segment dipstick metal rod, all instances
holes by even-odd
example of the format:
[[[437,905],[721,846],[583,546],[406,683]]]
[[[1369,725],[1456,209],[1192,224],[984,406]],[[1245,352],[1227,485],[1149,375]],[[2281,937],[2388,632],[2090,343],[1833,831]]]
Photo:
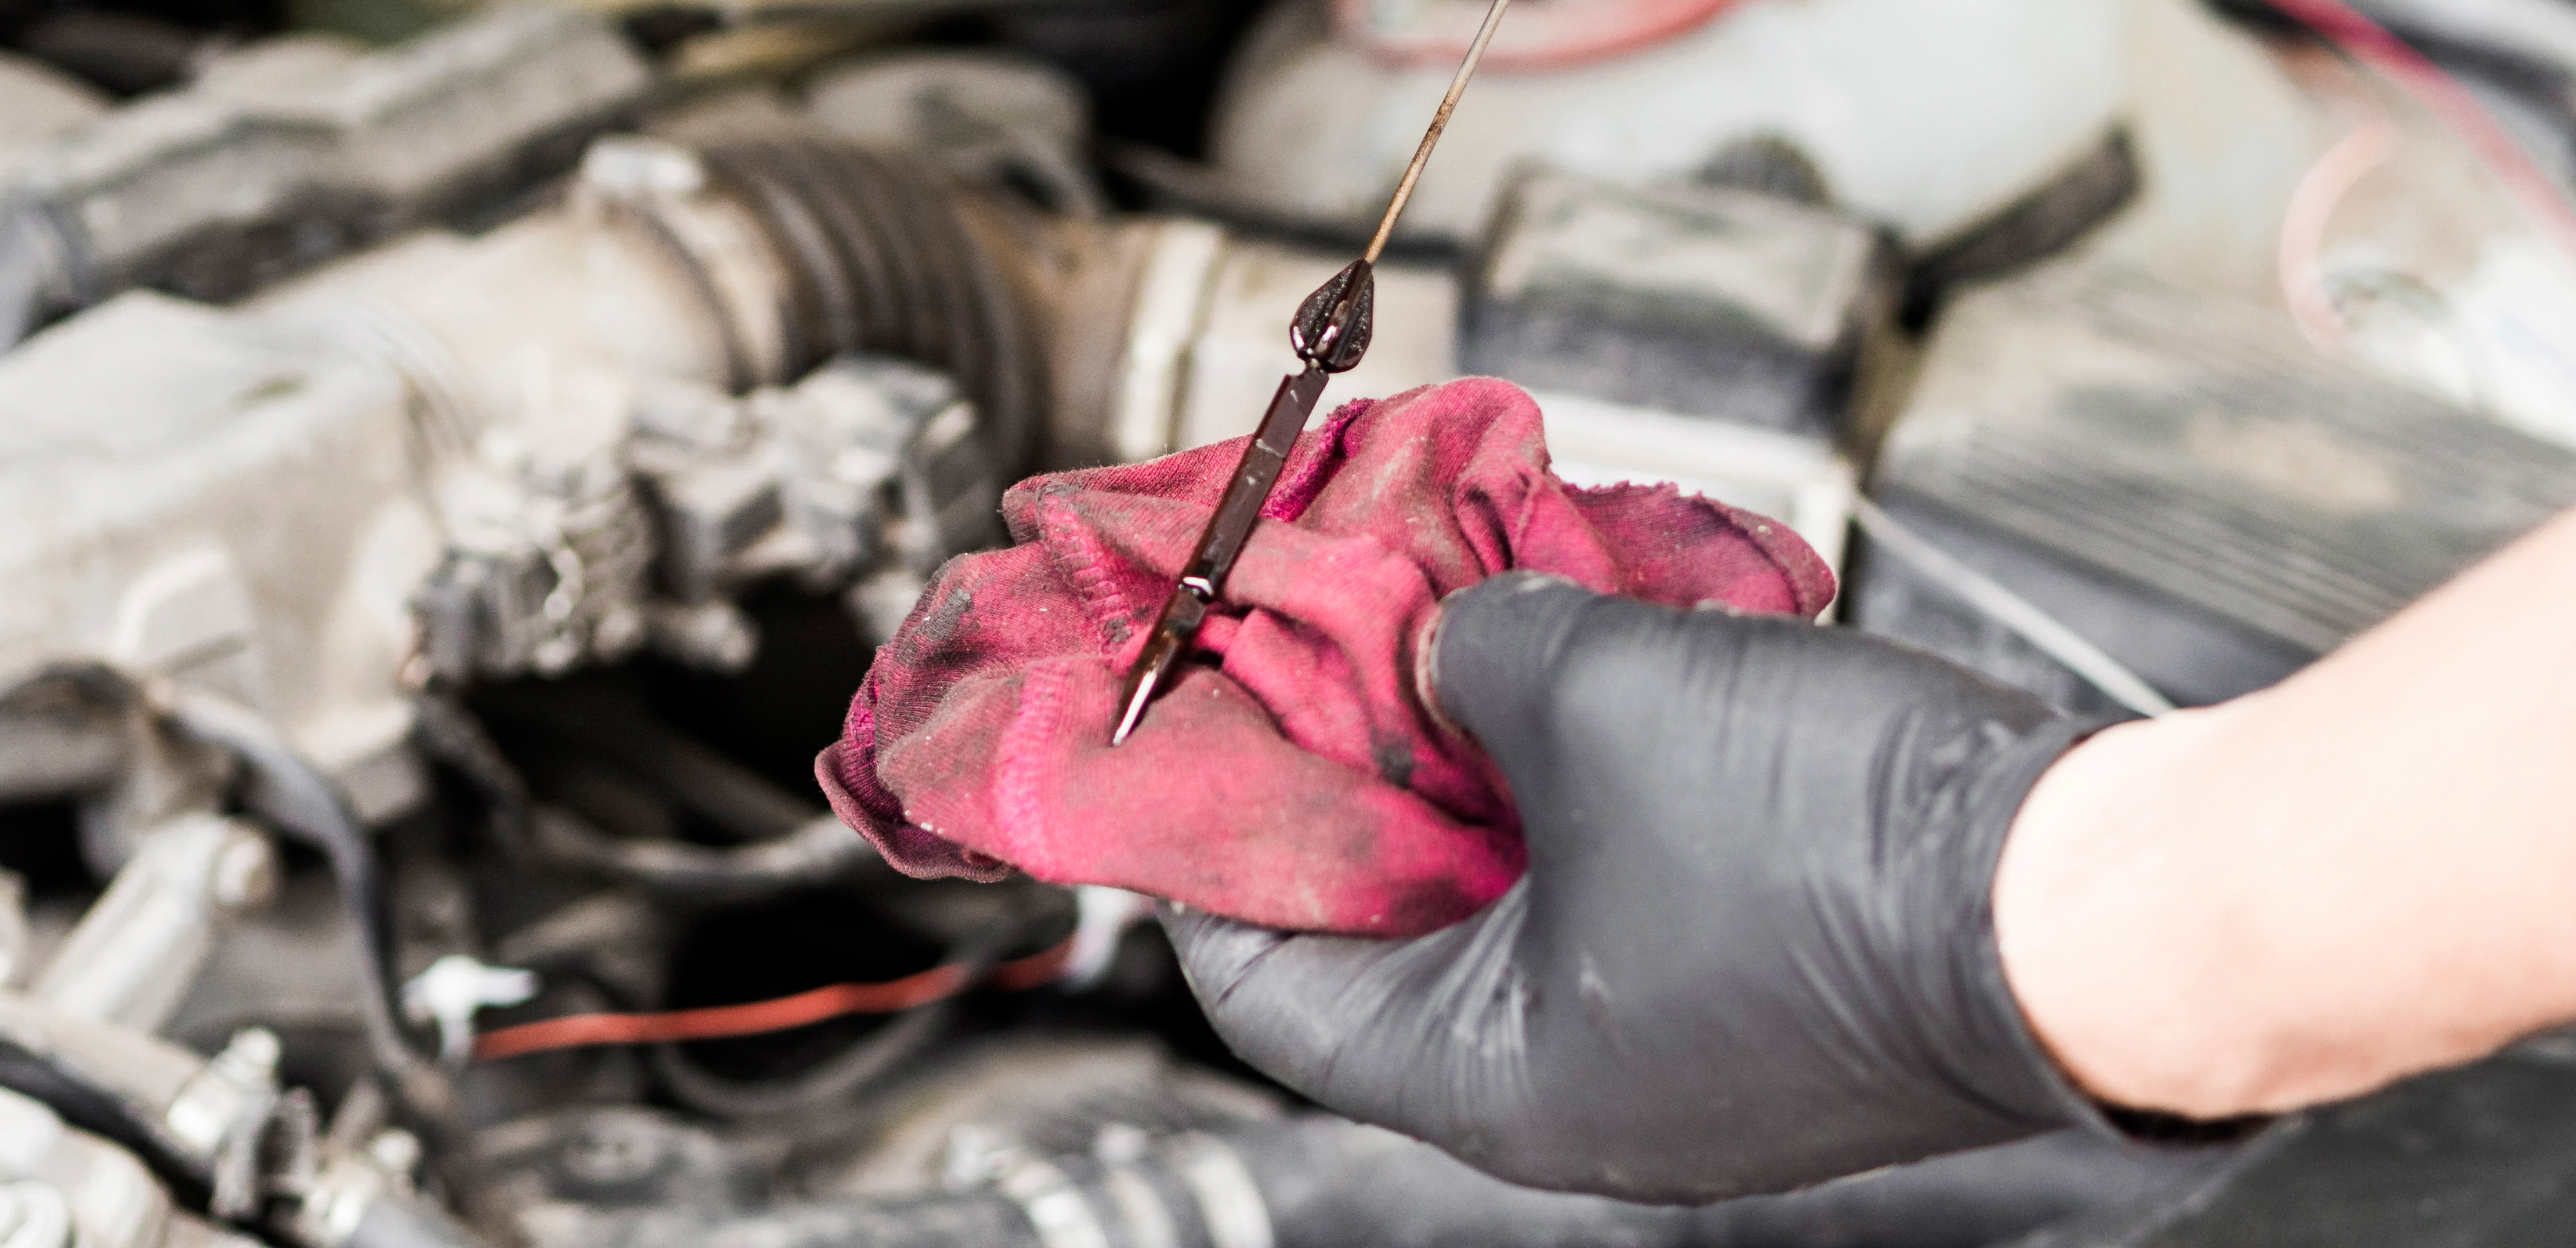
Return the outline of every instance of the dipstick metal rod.
[[[1495,0],[1392,198],[1366,253],[1309,296],[1290,321],[1290,342],[1305,369],[1284,379],[1156,620],[1145,646],[1127,674],[1110,743],[1123,744],[1169,682],[1200,632],[1210,608],[1222,597],[1231,569],[1252,532],[1306,420],[1310,418],[1330,376],[1356,366],[1367,349],[1372,332],[1375,265],[1511,0]]]
[[[1377,263],[1419,179],[1500,24],[1512,0],[1494,0],[1407,169],[1363,257],[1369,265]]]

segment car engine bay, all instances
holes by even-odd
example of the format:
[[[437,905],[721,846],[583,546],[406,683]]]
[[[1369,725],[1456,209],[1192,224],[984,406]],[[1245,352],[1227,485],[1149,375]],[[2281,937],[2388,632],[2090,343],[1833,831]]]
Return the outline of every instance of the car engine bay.
[[[2549,1039],[2210,1151],[2055,1136],[1697,1210],[1514,1189],[1410,1140],[1317,1111],[1237,1062],[1203,1022],[1144,898],[1107,888],[906,879],[831,813],[811,773],[870,664],[944,560],[1003,542],[1001,491],[1034,472],[1149,458],[1243,434],[1290,355],[1280,321],[1365,235],[1446,76],[1461,1],[944,0],[676,5],[342,2],[116,6],[0,0],[0,1248],[858,1246],[1931,1248],[2356,1243],[2395,1223],[2467,1247],[2576,1204],[2576,1048]],[[1377,347],[1340,393],[1378,396],[1473,372],[1530,388],[1567,481],[1665,480],[1782,519],[1843,576],[1832,619],[1947,655],[2082,714],[2156,713],[2270,685],[2576,500],[2576,288],[2563,255],[2419,100],[2265,5],[2166,0],[1720,0],[1679,21],[1614,1],[1579,22],[1533,0],[1378,269]],[[2361,7],[2442,64],[2565,185],[2576,165],[2576,9],[2385,2]],[[2421,176],[2402,187],[2338,174],[2355,133]]]

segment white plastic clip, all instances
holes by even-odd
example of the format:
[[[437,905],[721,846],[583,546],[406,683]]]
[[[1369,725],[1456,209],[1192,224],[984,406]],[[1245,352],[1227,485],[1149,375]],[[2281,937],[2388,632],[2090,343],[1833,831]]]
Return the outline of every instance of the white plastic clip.
[[[533,998],[538,990],[538,978],[533,972],[511,968],[491,967],[463,954],[441,957],[403,987],[405,1011],[416,1023],[436,1023],[440,1034],[442,1059],[452,1065],[462,1065],[471,1055],[474,1038],[473,1016],[484,1008],[515,1006]]]

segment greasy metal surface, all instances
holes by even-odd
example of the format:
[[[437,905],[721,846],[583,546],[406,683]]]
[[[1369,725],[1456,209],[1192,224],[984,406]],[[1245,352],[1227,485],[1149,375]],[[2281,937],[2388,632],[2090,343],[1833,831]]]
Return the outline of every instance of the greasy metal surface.
[[[2184,294],[2133,274],[2094,271],[2033,279],[1961,299],[1936,332],[1912,400],[1889,434],[1875,482],[1888,507],[1960,557],[2056,614],[2181,702],[2210,701],[2247,690],[2229,670],[2271,668],[2271,679],[2373,624],[2576,500],[2576,454],[2320,360],[2279,322],[2252,308]]]

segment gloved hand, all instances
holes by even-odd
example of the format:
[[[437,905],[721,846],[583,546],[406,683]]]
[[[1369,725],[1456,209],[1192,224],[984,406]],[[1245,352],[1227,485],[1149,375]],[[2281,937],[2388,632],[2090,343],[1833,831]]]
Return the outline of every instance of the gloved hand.
[[[1528,874],[1500,900],[1459,925],[1407,942],[1280,934],[1170,907],[1164,921],[1213,1023],[1243,1059],[1335,1111],[1419,1137],[1515,1183],[1657,1202],[1697,1203],[1780,1189],[2099,1119],[2038,1047],[2009,992],[1996,949],[1988,898],[2004,835],[2026,793],[2081,732],[2040,703],[1942,661],[1873,639],[1790,620],[1677,611],[1592,593],[1553,579],[1512,574],[1450,597],[1434,648],[1436,697],[1447,715],[1484,746],[1507,780],[1528,837]]]

